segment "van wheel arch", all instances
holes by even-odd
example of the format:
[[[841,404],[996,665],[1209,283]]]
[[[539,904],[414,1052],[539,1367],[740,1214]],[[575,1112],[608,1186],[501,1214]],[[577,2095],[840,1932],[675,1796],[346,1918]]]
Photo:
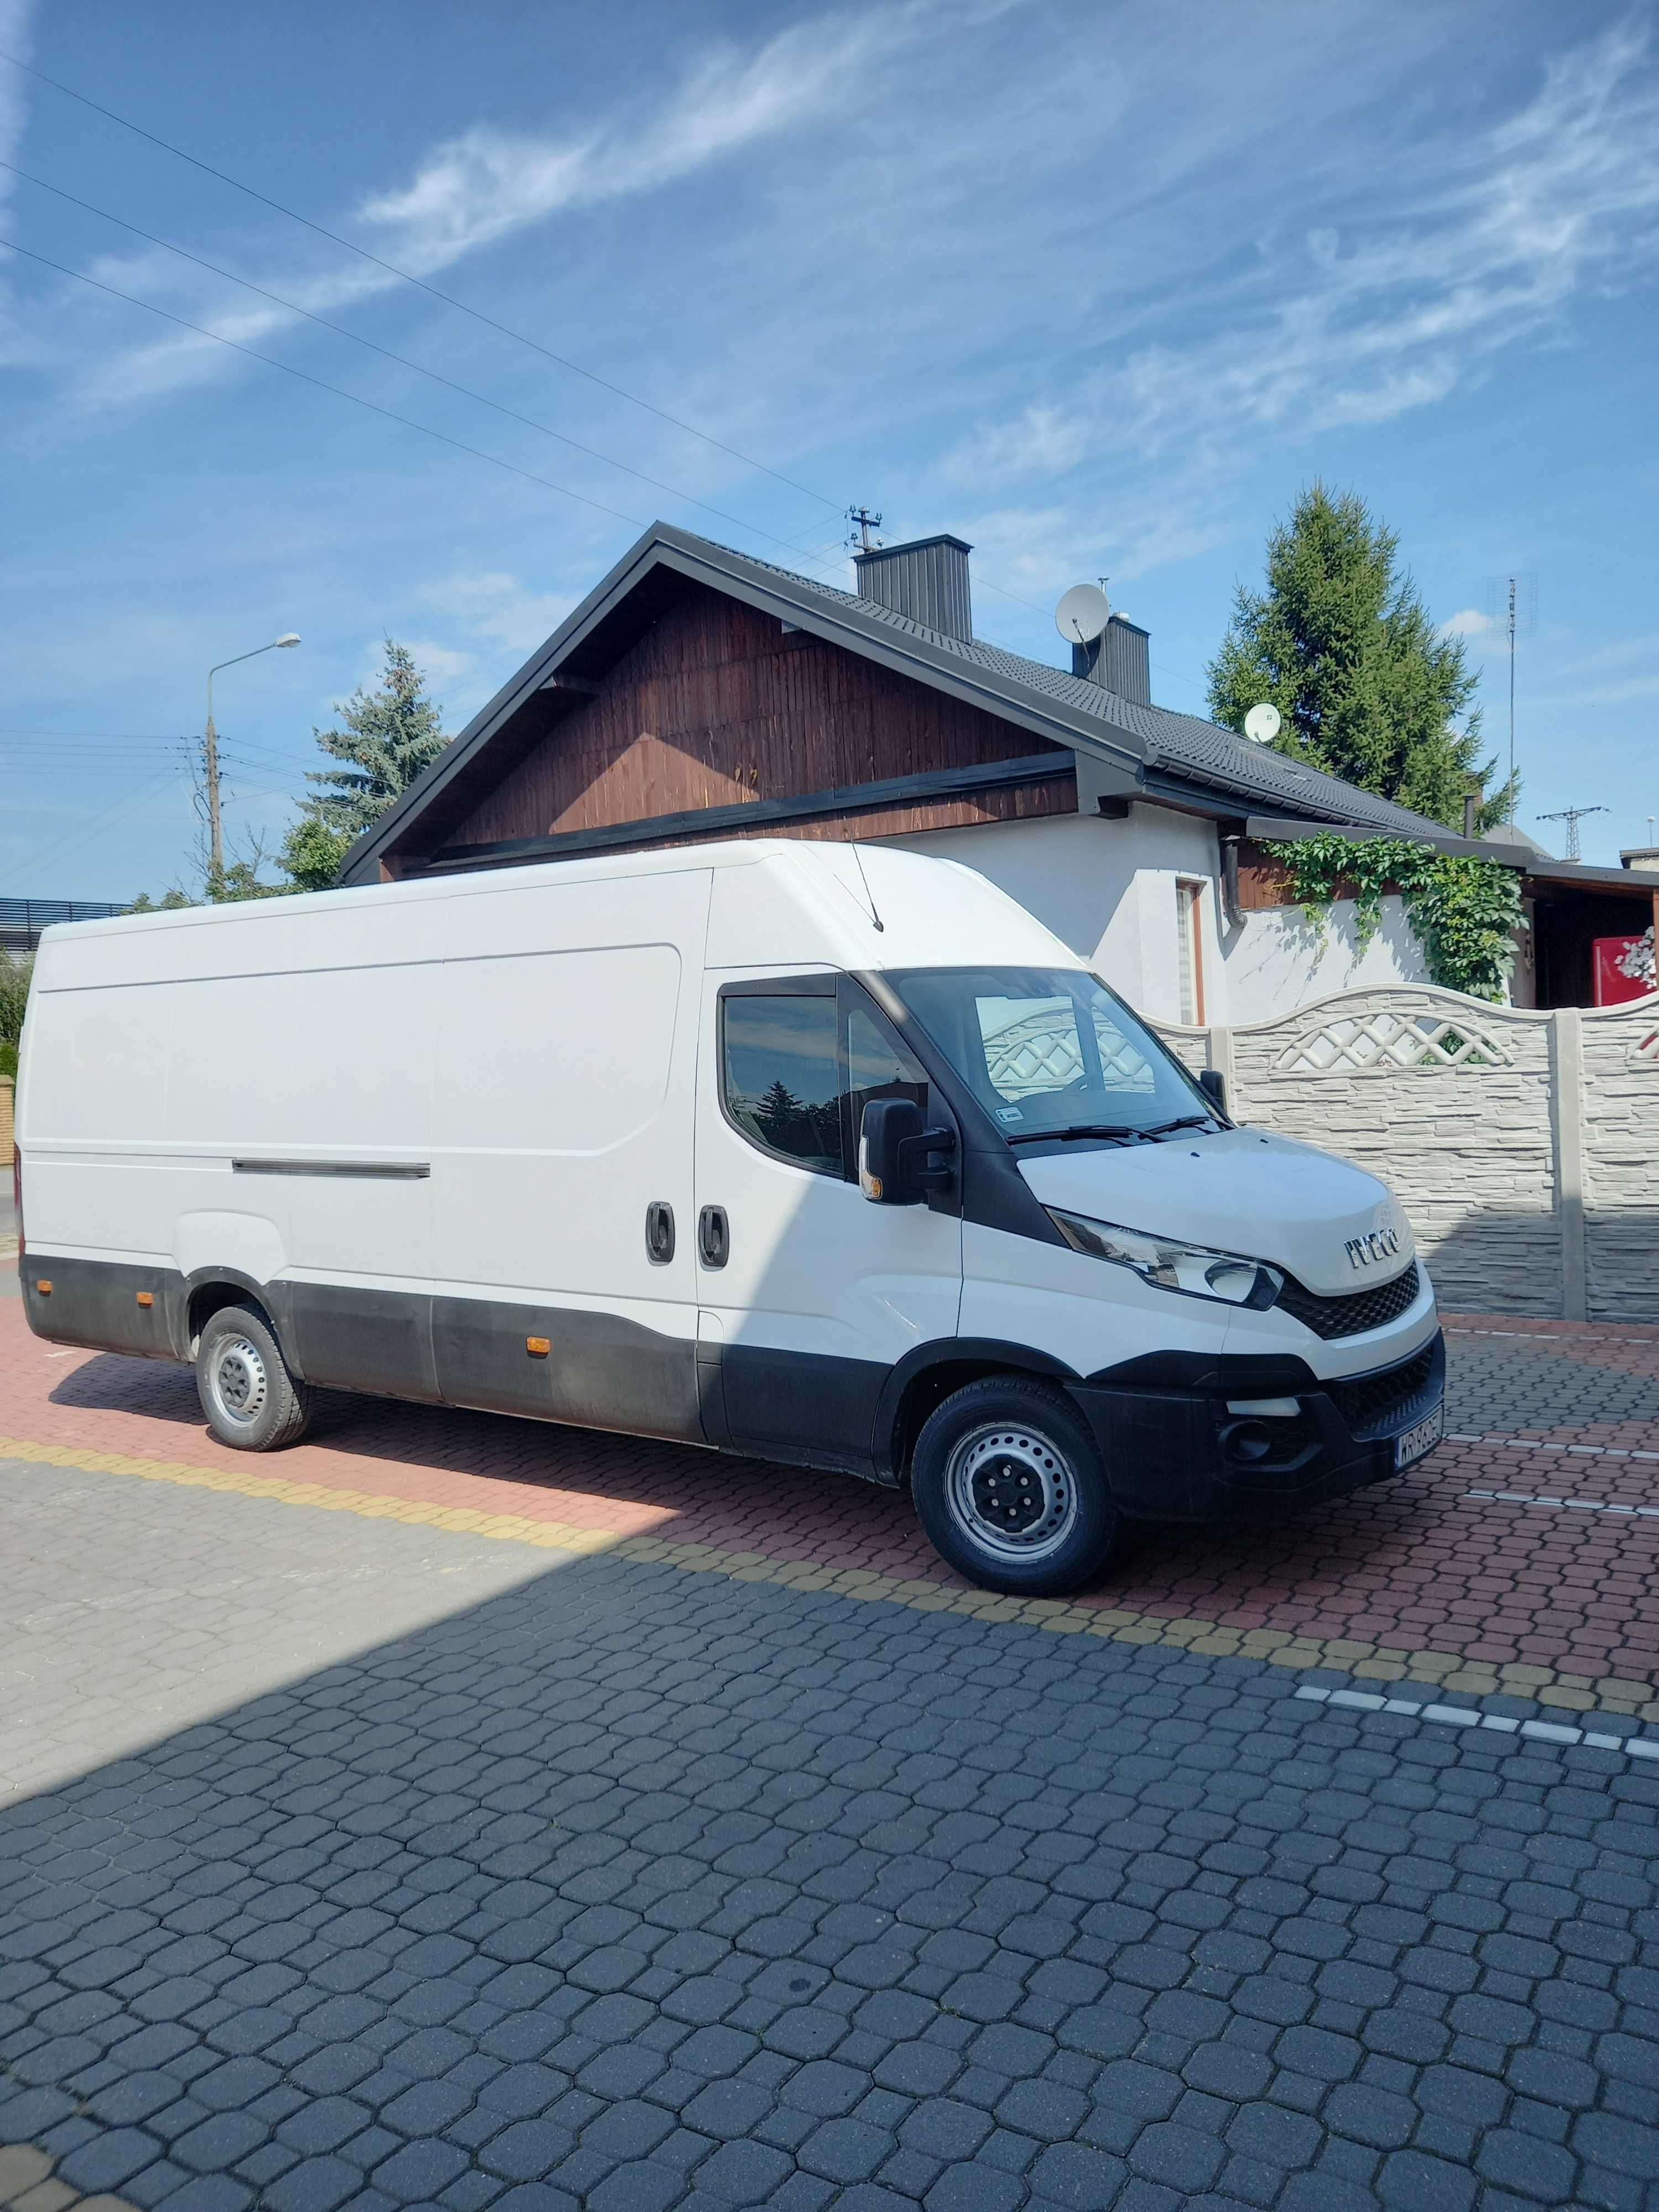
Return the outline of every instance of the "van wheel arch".
[[[937,1346],[922,1347],[896,1366],[883,1395],[877,1423],[878,1468],[894,1483],[907,1483],[915,1444],[933,1410],[958,1389],[975,1382],[1004,1376],[1040,1380],[1064,1387],[1081,1379],[1078,1373],[1052,1355],[1013,1342],[964,1339],[952,1341],[947,1349]]]
[[[229,1306],[246,1306],[257,1312],[276,1334],[275,1325],[259,1285],[248,1278],[224,1271],[205,1271],[185,1285],[185,1358],[195,1358],[202,1332],[214,1314]]]

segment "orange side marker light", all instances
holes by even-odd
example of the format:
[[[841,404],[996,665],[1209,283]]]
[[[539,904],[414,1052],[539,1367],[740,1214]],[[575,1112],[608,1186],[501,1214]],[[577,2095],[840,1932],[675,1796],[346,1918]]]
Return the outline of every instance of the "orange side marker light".
[[[550,1352],[550,1340],[545,1337],[527,1336],[526,1340],[526,1352],[532,1357],[540,1358],[547,1357]]]
[[[36,1284],[37,1292],[44,1296],[51,1296],[53,1287],[52,1281],[45,1279],[38,1279]]]
[[[153,1293],[141,1290],[136,1295],[136,1303],[142,1308],[152,1308],[155,1302]]]

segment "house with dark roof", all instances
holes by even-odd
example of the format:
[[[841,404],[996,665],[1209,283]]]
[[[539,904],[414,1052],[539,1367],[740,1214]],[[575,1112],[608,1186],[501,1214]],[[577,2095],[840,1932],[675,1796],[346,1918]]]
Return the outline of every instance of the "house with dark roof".
[[[857,553],[855,591],[840,590],[660,523],[637,543],[345,858],[341,880],[349,884],[757,834],[884,841],[964,861],[1009,890],[1148,1013],[1170,1021],[1249,1022],[1351,983],[1420,979],[1422,956],[1395,908],[1363,957],[1340,927],[1316,933],[1296,909],[1263,845],[1335,828],[1356,836],[1405,836],[1527,867],[1520,848],[1478,842],[1215,724],[1152,702],[1147,632],[1119,615],[1064,668],[1010,653],[975,635],[969,545],[946,534]]]

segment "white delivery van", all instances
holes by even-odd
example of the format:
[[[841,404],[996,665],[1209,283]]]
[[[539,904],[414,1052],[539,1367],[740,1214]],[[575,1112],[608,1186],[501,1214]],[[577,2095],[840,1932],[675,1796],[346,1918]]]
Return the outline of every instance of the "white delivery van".
[[[269,1450],[300,1435],[314,1389],[341,1389],[633,1432],[906,1485],[938,1550],[981,1585],[1032,1594],[1073,1589],[1100,1571],[1123,1521],[1188,1522],[1325,1498],[1392,1475],[1440,1437],[1444,1356],[1433,1297],[1398,1205],[1370,1176],[1309,1147],[1230,1122],[1218,1085],[1194,1080],[1105,984],[1018,905],[964,866],[874,848],[759,839],[59,927],[43,936],[23,1042],[18,1105],[23,1285],[30,1326],[53,1341],[194,1363],[206,1419],[227,1444]]]

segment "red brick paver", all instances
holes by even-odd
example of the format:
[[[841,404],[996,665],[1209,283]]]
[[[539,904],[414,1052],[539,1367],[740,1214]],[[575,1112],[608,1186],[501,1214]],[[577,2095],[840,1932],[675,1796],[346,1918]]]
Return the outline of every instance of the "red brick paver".
[[[1087,1605],[1238,1630],[1279,1630],[1311,1639],[1344,1638],[1389,1653],[1439,1652],[1486,1668],[1522,1665],[1578,1678],[1659,1682],[1659,1520],[1468,1498],[1474,1490],[1659,1504],[1659,1463],[1482,1441],[1449,1443],[1402,1479],[1278,1526],[1212,1532],[1142,1531]],[[954,1585],[918,1529],[906,1499],[856,1481],[587,1431],[338,1395],[328,1398],[307,1442],[258,1467],[297,1480],[432,1504],[464,1506],[620,1534],[663,1534],[682,1542]],[[28,1334],[19,1304],[0,1304],[0,1431],[40,1443],[246,1472],[250,1457],[228,1450],[206,1429],[187,1369],[46,1346]],[[1485,1346],[1548,1335],[1552,1352],[1619,1375],[1659,1375],[1659,1329],[1540,1323],[1470,1316],[1452,1326]],[[1550,1431],[1549,1441],[1659,1452],[1659,1419]]]

